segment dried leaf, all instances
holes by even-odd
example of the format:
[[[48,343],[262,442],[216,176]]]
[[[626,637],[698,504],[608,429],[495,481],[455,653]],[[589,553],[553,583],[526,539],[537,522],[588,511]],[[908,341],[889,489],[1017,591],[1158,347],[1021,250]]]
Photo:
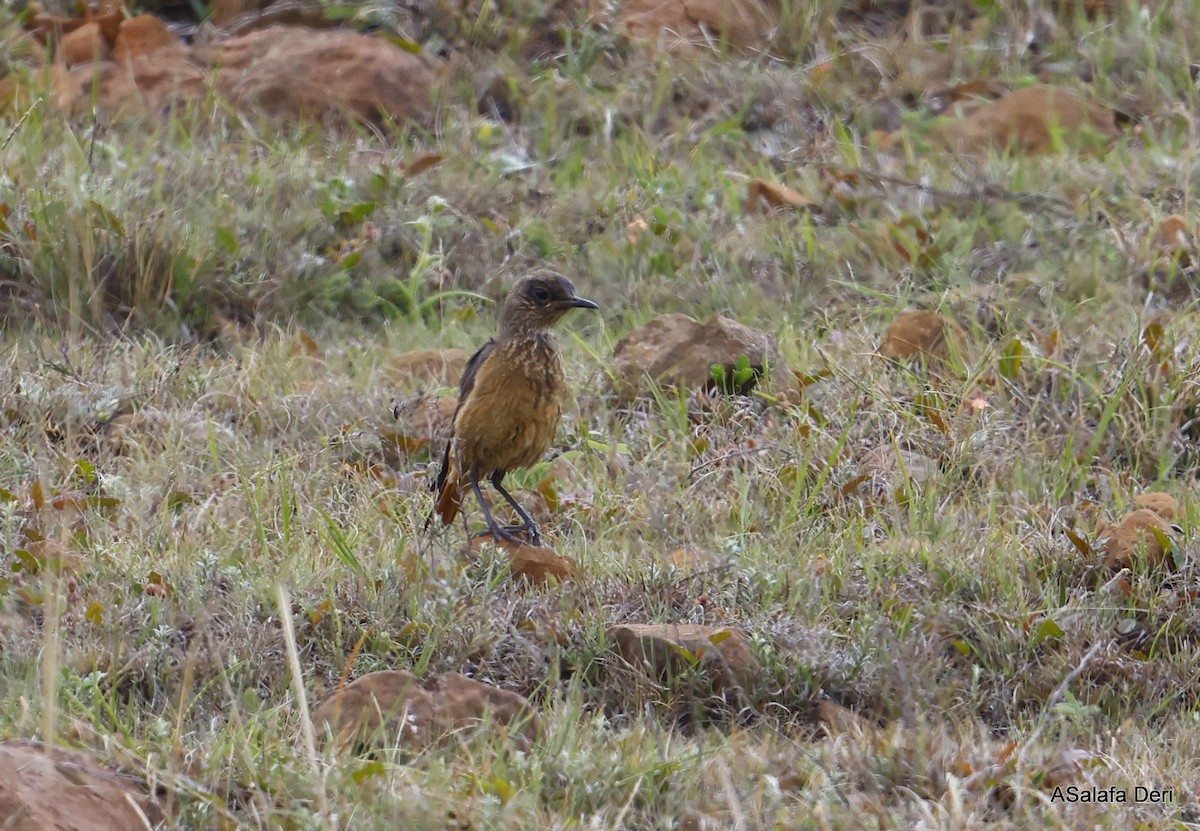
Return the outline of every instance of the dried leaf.
[[[445,158],[443,154],[437,153],[433,153],[420,156],[412,161],[403,165],[403,170],[410,176],[415,176],[440,164]]]
[[[1095,556],[1095,552],[1086,539],[1069,527],[1064,527],[1064,532],[1080,554],[1084,557],[1089,559]]]
[[[762,204],[761,214],[785,209],[820,211],[820,204],[784,185],[766,180],[756,178],[749,181],[746,214],[760,213],[759,205]]]

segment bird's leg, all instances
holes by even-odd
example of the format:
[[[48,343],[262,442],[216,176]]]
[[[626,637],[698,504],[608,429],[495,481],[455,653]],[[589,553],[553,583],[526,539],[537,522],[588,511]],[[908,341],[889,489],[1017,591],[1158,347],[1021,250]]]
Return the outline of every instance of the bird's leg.
[[[469,484],[476,497],[484,516],[489,530],[495,539],[507,541],[519,546],[524,543],[512,534],[508,529],[500,527],[495,520],[484,498],[476,475],[473,471],[468,473]],[[507,497],[510,502],[512,497]]]
[[[508,531],[522,530],[528,532],[530,540],[534,546],[543,546],[539,526],[515,499],[502,485],[505,471],[496,471],[491,477],[491,483],[500,495],[510,504],[523,523],[517,526],[509,526]]]

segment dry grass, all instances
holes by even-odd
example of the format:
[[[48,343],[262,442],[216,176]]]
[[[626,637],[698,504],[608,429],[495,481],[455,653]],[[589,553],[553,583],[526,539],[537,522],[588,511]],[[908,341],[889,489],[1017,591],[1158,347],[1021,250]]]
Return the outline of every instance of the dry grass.
[[[1189,264],[1157,257],[1150,242],[1162,216],[1191,215],[1194,10],[1182,3],[1116,10],[1114,23],[1000,2],[975,11],[977,29],[901,34],[841,3],[841,19],[795,10],[776,59],[655,60],[575,22],[556,50],[525,55],[501,15],[460,28],[434,22],[424,36],[460,50],[444,86],[438,131],[406,137],[282,132],[225,119],[98,131],[35,110],[1,151],[0,200],[9,207],[0,258],[8,319],[0,360],[0,540],[0,733],[81,740],[163,785],[175,828],[531,828],[1192,827],[1200,781],[1193,528],[1199,324]],[[554,591],[519,590],[495,552],[463,553],[461,527],[424,538],[430,448],[385,457],[393,404],[420,394],[388,382],[388,357],[408,347],[476,345],[488,335],[505,278],[542,261],[562,269],[605,308],[602,321],[569,320],[563,337],[576,396],[556,443],[554,545],[581,563],[582,580]],[[485,736],[427,751],[313,759],[305,745],[289,664],[298,664],[311,703],[351,676],[378,669],[460,670],[535,700],[547,733],[528,753]],[[997,76],[1016,84],[1047,68],[1144,118],[1104,154],[953,158],[912,145],[899,159],[874,154],[868,129],[933,121],[918,98],[928,81]],[[612,344],[635,324],[674,310],[702,317],[716,310],[776,333],[787,367],[814,380],[799,394],[784,370],[754,396],[716,400],[664,391],[624,407],[607,387]],[[606,660],[605,628],[621,622],[682,621],[744,627],[765,667],[752,708],[691,712],[686,687],[639,684]],[[1180,498],[1187,565],[1171,577],[1138,572],[1117,586],[1071,544],[1152,488]],[[873,353],[891,317],[914,306],[952,313],[968,331],[969,353],[958,370],[933,374],[885,365]],[[1174,788],[1170,806],[1052,802],[1049,783],[1073,770],[1077,785]],[[823,214],[744,215],[748,178],[772,178],[826,202]],[[908,263],[887,236],[907,216],[918,216],[937,246]],[[866,733],[825,736],[815,712],[829,698],[865,715]],[[498,72],[512,100],[479,108],[478,80]],[[833,169],[857,172],[845,200],[826,194]],[[667,555],[682,546],[703,552],[703,564],[677,569]],[[400,165],[433,151],[445,161],[409,178]],[[26,555],[32,526],[56,547]],[[550,461],[515,480],[530,487],[551,473]],[[651,230],[632,243],[627,226],[640,214]],[[525,24],[554,10],[525,9]]]

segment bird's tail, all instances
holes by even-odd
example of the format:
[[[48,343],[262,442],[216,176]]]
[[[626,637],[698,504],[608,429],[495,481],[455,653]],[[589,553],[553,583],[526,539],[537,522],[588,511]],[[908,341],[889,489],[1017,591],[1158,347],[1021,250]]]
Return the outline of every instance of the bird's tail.
[[[447,443],[444,451],[442,464],[432,488],[438,495],[437,501],[433,510],[426,520],[425,525],[426,531],[435,514],[441,517],[444,525],[449,525],[457,515],[461,508],[461,485],[460,478],[456,470],[452,470],[451,446],[454,439]]]
[[[448,477],[442,486],[433,512],[440,516],[444,525],[449,525],[460,511],[462,502],[460,483],[457,477]]]

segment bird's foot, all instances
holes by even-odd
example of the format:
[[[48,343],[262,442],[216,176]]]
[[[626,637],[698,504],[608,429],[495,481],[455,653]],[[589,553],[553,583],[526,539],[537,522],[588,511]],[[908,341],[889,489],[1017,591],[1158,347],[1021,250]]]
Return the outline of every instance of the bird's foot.
[[[520,534],[524,536],[531,545],[538,547],[544,547],[544,543],[541,535],[540,530],[536,524],[528,523],[520,523],[522,524],[504,526],[503,530],[507,533],[515,535]]]
[[[471,539],[477,539],[489,537],[498,542],[505,542],[518,546],[524,546],[531,545],[537,547],[546,547],[537,526],[523,524],[500,526],[473,534]]]

